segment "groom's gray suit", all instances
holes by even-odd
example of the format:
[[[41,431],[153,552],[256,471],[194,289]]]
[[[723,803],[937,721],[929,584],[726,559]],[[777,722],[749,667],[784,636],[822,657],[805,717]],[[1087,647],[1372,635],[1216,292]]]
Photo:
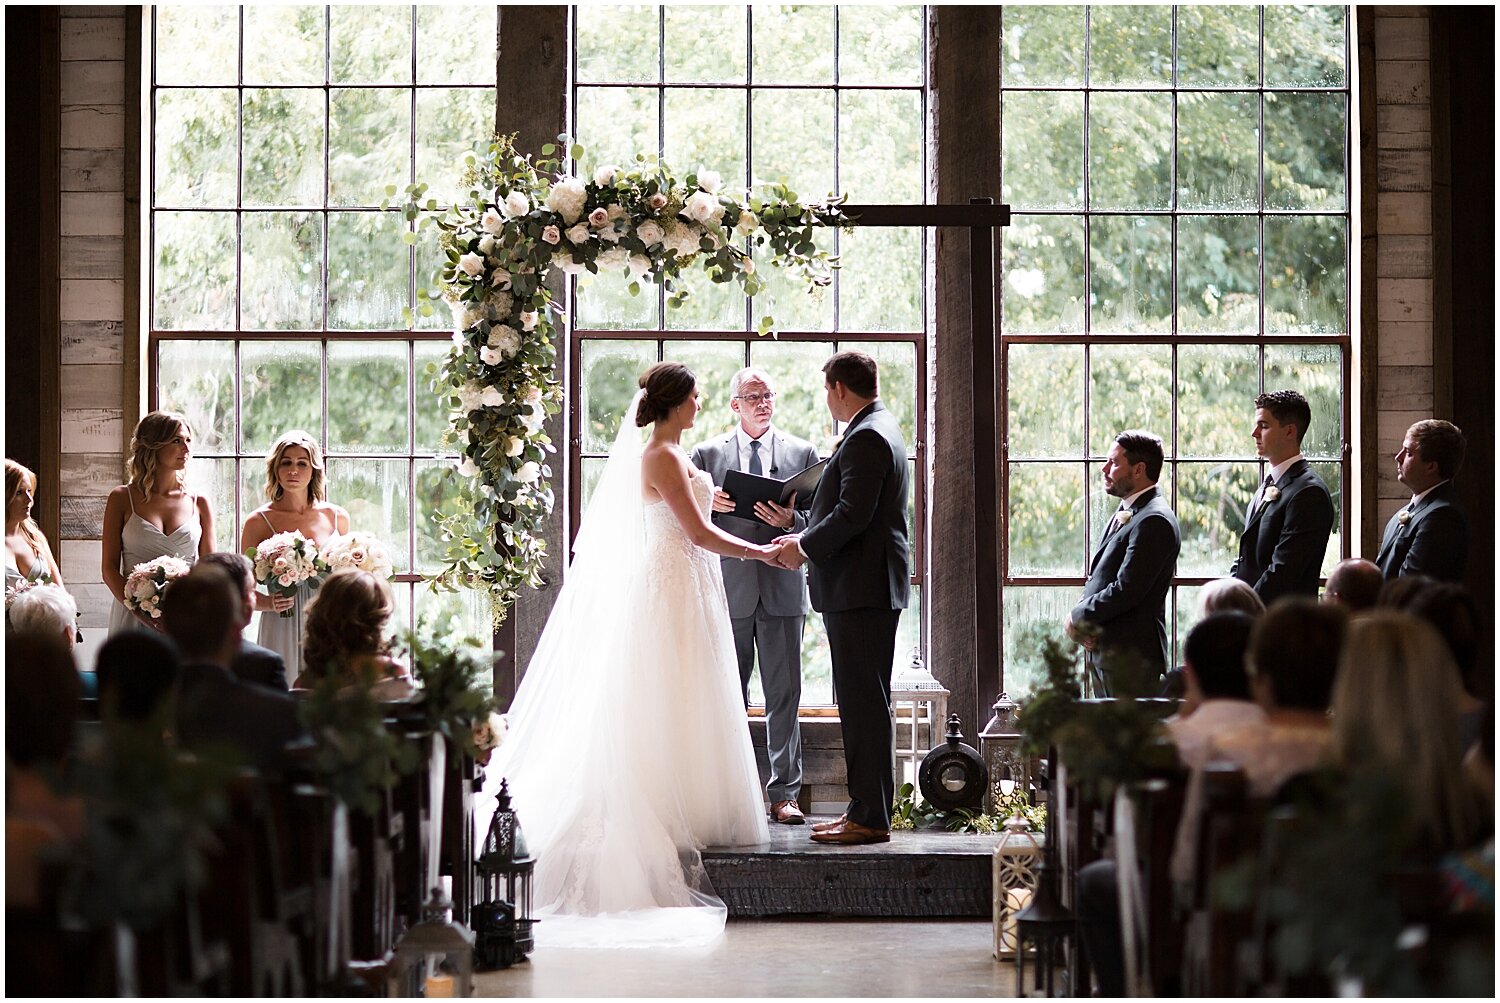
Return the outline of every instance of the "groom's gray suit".
[[[724,557],[721,564],[742,684],[742,693],[748,704],[748,688],[758,647],[766,710],[770,779],[766,790],[771,804],[798,798],[803,779],[798,718],[801,687],[801,638],[808,603],[803,570],[787,571],[761,561]],[[771,427],[761,440],[770,444],[770,459],[763,467],[764,475],[784,480],[818,461],[817,449],[807,442]],[[738,430],[699,445],[691,454],[693,465],[710,473],[716,487],[722,487],[727,470],[742,469]],[[812,499],[798,498],[792,529],[779,529],[762,522],[716,513],[711,518],[724,531],[752,543],[765,544],[788,532],[800,532],[807,524],[805,509]]]

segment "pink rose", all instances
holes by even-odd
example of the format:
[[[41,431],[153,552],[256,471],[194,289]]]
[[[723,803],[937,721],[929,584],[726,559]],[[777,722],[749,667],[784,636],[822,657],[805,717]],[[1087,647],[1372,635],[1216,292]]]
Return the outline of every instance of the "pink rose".
[[[666,206],[668,199],[666,195],[661,193],[657,193],[650,196],[647,201],[648,206],[653,210],[659,210]]]
[[[601,227],[609,221],[608,211],[603,207],[597,207],[589,215],[588,220],[591,226],[596,228]]]
[[[542,237],[543,241],[555,245],[559,244],[561,239],[561,233],[559,229],[556,225],[549,225],[543,229]]]

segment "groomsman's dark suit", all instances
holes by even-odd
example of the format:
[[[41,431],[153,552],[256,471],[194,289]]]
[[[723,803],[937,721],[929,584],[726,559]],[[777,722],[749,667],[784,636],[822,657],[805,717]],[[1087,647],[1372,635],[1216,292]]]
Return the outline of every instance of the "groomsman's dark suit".
[[[1329,490],[1304,459],[1298,459],[1275,483],[1278,495],[1273,499],[1264,498],[1251,514],[1240,540],[1239,555],[1231,568],[1231,575],[1251,585],[1266,605],[1287,594],[1317,598],[1321,565],[1334,521],[1334,511]]]
[[[242,639],[231,667],[232,673],[242,681],[285,693],[289,691],[284,658],[278,653],[272,650]]]
[[[876,400],[852,416],[840,445],[834,451],[812,500],[808,527],[799,543],[809,562],[809,585],[812,607],[823,613],[831,650],[834,689],[840,715],[851,801],[846,813],[851,822],[876,830],[888,830],[894,793],[889,692],[899,614],[908,604],[910,565],[906,510],[909,487],[905,440],[893,416]]]
[[[758,648],[760,656],[762,686],[766,700],[767,742],[770,777],[767,790],[771,804],[798,798],[803,777],[798,719],[801,689],[801,638],[808,606],[803,571],[778,568],[762,561],[723,557],[721,565],[736,648],[743,694],[747,694]],[[770,453],[767,475],[785,480],[819,460],[815,446],[773,428],[763,437]],[[741,469],[739,429],[729,435],[698,446],[691,455],[693,465],[710,473],[716,487],[722,487],[727,471]],[[714,513],[712,521],[727,533],[756,544],[768,544],[785,533],[803,531],[808,521],[805,510],[793,510],[793,527],[781,530],[762,521],[741,519],[726,513]],[[803,509],[811,499],[796,500]]]
[[[1102,629],[1097,648],[1085,652],[1085,663],[1093,679],[1096,696],[1111,696],[1110,664],[1116,652],[1140,657],[1161,676],[1169,666],[1165,604],[1180,547],[1180,532],[1174,513],[1154,486],[1135,499],[1129,520],[1120,526],[1117,516],[1113,517],[1093,558],[1091,575],[1069,619],[1075,624],[1089,623]]]
[[[1466,518],[1458,505],[1453,483],[1450,479],[1434,487],[1415,505],[1408,504],[1388,521],[1376,562],[1387,580],[1409,575],[1425,575],[1436,579],[1455,582],[1462,582],[1467,559],[1468,531]],[[1409,513],[1407,522],[1400,521],[1402,512]]]

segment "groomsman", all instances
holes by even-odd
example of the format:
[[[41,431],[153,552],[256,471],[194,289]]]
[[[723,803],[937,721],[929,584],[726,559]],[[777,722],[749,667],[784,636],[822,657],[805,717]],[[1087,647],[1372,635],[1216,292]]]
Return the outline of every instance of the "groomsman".
[[[905,439],[895,419],[878,400],[878,368],[872,356],[854,350],[835,354],[823,367],[829,412],[847,427],[815,490],[805,533],[783,537],[777,564],[794,568],[808,562],[811,605],[823,614],[830,647],[834,687],[844,745],[850,800],[843,818],[814,826],[813,841],[837,844],[888,842],[894,789],[890,684],[898,620],[908,601],[910,566],[906,513],[909,484]]]
[[[1165,604],[1180,548],[1180,534],[1175,514],[1156,488],[1165,457],[1160,437],[1144,431],[1124,431],[1117,436],[1102,468],[1102,480],[1106,493],[1122,500],[1109,522],[1092,560],[1092,571],[1080,601],[1065,620],[1065,631],[1085,647],[1085,662],[1094,696],[1111,696],[1111,665],[1121,657],[1142,659],[1160,677],[1169,667]],[[1079,630],[1087,625],[1097,631]]]
[[[767,746],[770,774],[767,790],[773,823],[803,824],[805,820],[797,802],[803,780],[798,716],[801,687],[801,640],[808,606],[803,571],[779,568],[762,561],[725,557],[721,561],[744,699],[748,705],[748,686],[759,650],[761,679],[766,703]],[[769,374],[757,368],[743,368],[730,379],[730,408],[740,424],[728,436],[699,445],[690,456],[694,465],[710,473],[716,487],[712,519],[722,530],[749,542],[765,545],[784,533],[804,529],[808,521],[804,511],[767,502],[756,504],[756,521],[733,517],[734,499],[721,488],[729,469],[786,479],[816,462],[819,457],[813,444],[785,433],[772,425],[776,397]]]
[[[1425,575],[1436,579],[1457,582],[1462,580],[1467,559],[1468,533],[1466,518],[1458,505],[1452,479],[1462,465],[1467,443],[1463,434],[1454,424],[1441,420],[1424,420],[1411,425],[1396,456],[1398,480],[1414,493],[1408,505],[1389,519],[1376,560],[1386,580],[1412,575]]]
[[[1321,565],[1335,518],[1330,492],[1300,453],[1300,445],[1311,422],[1311,409],[1306,399],[1294,390],[1281,390],[1256,397],[1253,434],[1258,454],[1271,466],[1252,500],[1231,575],[1252,586],[1267,606],[1284,595],[1317,597]]]

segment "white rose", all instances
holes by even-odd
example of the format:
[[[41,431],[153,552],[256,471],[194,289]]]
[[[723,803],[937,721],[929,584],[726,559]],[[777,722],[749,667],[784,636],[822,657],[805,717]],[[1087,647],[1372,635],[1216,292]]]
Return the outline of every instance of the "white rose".
[[[478,246],[479,253],[486,256],[490,255],[493,251],[495,244],[495,239],[493,235],[487,234],[480,239]]]
[[[505,453],[506,457],[515,457],[520,455],[524,450],[526,444],[524,438],[518,437],[508,437]]]
[[[570,226],[580,218],[587,198],[586,185],[577,177],[565,176],[557,181],[552,187],[546,200],[546,207],[562,216]]]
[[[490,386],[484,388],[480,395],[479,400],[481,405],[487,407],[494,407],[503,406],[505,400],[503,396],[496,387]]]
[[[503,268],[497,268],[492,275],[492,287],[503,290],[511,287],[511,273],[507,270]]]
[[[558,251],[552,256],[552,265],[569,275],[579,275],[586,271],[586,265],[574,261],[570,252]]]
[[[636,235],[648,249],[661,242],[665,234],[663,228],[654,221],[647,220],[637,227]]]
[[[500,213],[493,209],[484,211],[480,221],[481,227],[491,235],[497,235],[503,232],[504,220]]]
[[[481,470],[468,456],[464,456],[457,466],[458,472],[467,477],[474,477],[480,474]]]
[[[515,218],[527,214],[531,208],[528,198],[523,192],[513,191],[505,197],[502,207],[503,211],[508,218]]]
[[[516,471],[515,478],[522,483],[532,483],[538,480],[541,472],[539,463],[533,461],[527,461]]]
[[[578,223],[566,231],[566,236],[569,241],[576,245],[581,245],[587,243],[592,234],[586,223]]]
[[[595,169],[593,177],[594,183],[600,187],[606,187],[613,184],[616,171],[615,165],[602,165]]]
[[[625,248],[614,247],[599,254],[596,259],[596,263],[600,271],[618,271],[626,267],[630,257],[629,253]]]
[[[717,194],[722,184],[721,176],[718,172],[710,170],[700,170],[697,176],[699,185],[703,191],[713,194]]]
[[[538,313],[534,311],[524,311],[520,314],[523,330],[528,331],[534,331],[538,322]]]
[[[725,211],[717,197],[706,191],[700,191],[693,194],[687,201],[684,208],[684,213],[691,219],[701,224],[718,223]]]
[[[555,225],[549,225],[544,228],[541,239],[545,242],[555,245],[561,242],[561,230]]]
[[[647,256],[639,254],[634,254],[629,257],[628,266],[633,278],[639,279],[650,273],[652,266],[652,262]]]
[[[471,277],[478,277],[484,271],[484,261],[481,255],[473,253],[465,253],[458,262],[459,269]]]
[[[493,366],[498,365],[502,360],[501,353],[495,349],[487,346],[479,348],[479,355],[481,359],[485,364]]]
[[[742,210],[739,215],[736,225],[736,229],[743,235],[748,236],[753,233],[760,223],[757,218],[753,213],[748,210]]]

